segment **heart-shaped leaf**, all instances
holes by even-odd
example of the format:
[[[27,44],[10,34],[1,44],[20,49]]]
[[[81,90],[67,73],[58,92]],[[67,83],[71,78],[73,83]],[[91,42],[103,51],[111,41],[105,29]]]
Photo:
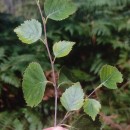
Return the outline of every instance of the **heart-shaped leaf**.
[[[41,38],[42,33],[42,29],[41,22],[40,24],[37,20],[33,19],[32,20],[28,20],[26,21],[22,24],[20,25],[22,26],[20,26],[15,29],[14,30],[14,31],[22,42],[25,43],[30,44],[35,42]]]
[[[109,65],[104,65],[101,70],[100,72],[100,76],[101,82],[104,86],[110,89],[116,89],[117,87],[117,83],[119,83],[123,82],[122,74],[119,72],[117,68]]]
[[[46,85],[47,81],[42,69],[40,65],[41,64],[39,64],[35,62],[32,63],[31,62],[27,68],[26,68],[23,78],[22,86],[23,88],[24,97],[26,102],[28,106],[32,106],[30,107],[36,106],[41,102],[43,98]]]
[[[62,41],[55,43],[53,46],[53,52],[56,58],[64,57],[65,56],[69,54],[72,49],[72,48],[75,43],[74,42],[66,41]]]
[[[48,19],[49,18],[55,20],[62,20],[68,17],[75,12],[77,8],[76,6],[72,1],[68,0],[45,0],[44,6],[45,12],[45,13]]]
[[[83,107],[84,108],[84,112],[90,116],[91,116],[91,117],[94,121],[101,108],[101,105],[97,100],[93,99],[86,99]]]
[[[66,90],[63,94],[61,98],[60,99],[62,104],[66,109],[68,111],[79,110],[83,105],[84,100],[84,96],[83,89],[82,90],[81,86],[79,82],[77,83],[76,83],[67,89]]]

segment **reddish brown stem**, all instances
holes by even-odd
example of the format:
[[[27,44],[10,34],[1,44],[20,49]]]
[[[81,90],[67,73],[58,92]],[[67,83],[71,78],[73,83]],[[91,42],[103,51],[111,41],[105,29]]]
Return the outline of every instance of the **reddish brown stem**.
[[[54,123],[54,127],[56,127],[57,123],[57,103],[58,93],[56,79],[55,75],[54,62],[53,62],[51,54],[49,49],[47,37],[46,25],[46,21],[44,17],[43,16],[40,5],[38,1],[36,1],[41,15],[43,23],[44,31],[45,38],[44,42],[47,50],[51,65],[53,80],[53,84],[55,91],[55,110]]]

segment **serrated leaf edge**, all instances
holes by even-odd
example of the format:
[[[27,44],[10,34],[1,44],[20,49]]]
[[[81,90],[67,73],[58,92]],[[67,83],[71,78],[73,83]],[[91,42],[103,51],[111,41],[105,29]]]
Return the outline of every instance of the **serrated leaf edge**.
[[[29,63],[29,65],[26,67],[25,71],[23,72],[23,77],[24,77],[26,69],[28,69],[30,65],[30,64],[36,64],[41,66],[38,62],[31,62],[31,63]],[[23,96],[24,99],[28,107],[29,106],[29,107],[36,107],[37,105],[28,105],[28,102],[26,101],[25,97]],[[22,78],[22,90],[24,94],[24,90],[23,90],[23,80],[24,78]],[[48,82],[47,80],[45,82]],[[43,72],[44,73],[44,72]],[[44,74],[45,75],[45,74]],[[39,103],[40,104],[40,103]]]
[[[30,43],[24,42],[23,41],[19,36],[20,35],[18,35],[16,30],[22,26],[26,24],[26,22],[31,22],[32,20],[38,22],[36,23],[39,24],[41,27],[42,29],[42,27],[41,23],[37,20],[35,19],[31,19],[31,20],[27,20],[25,21],[17,27],[14,29],[14,31],[16,34],[19,40],[22,41],[23,43],[32,44]],[[39,40],[40,38],[39,39],[35,41],[35,42]],[[42,36],[42,31],[41,34]],[[28,39],[27,41],[29,41]],[[33,41],[33,43],[34,43],[34,42]]]
[[[122,81],[118,82],[115,83],[117,84],[118,83],[122,83],[123,81],[123,76],[121,72],[115,67],[115,66],[107,65],[108,64],[104,65],[100,71],[101,74],[102,69],[106,66],[110,66],[116,69],[115,71],[114,70],[112,74],[110,74],[110,77],[109,75],[108,79],[101,83],[101,84],[105,86],[104,84],[112,77],[113,73],[117,70],[118,71],[121,75],[121,77]],[[101,78],[101,77],[100,76],[100,78]]]
[[[84,88],[82,88],[80,83],[78,81],[77,83],[73,83],[73,85],[66,89],[64,93],[62,95],[60,99],[61,104],[62,104],[61,100],[63,95],[66,91],[69,91],[69,88],[74,87],[75,84],[79,83],[80,85],[80,87],[84,95],[83,97],[83,101],[82,105],[80,109],[83,107],[85,99],[84,101],[84,97],[85,95],[83,89]],[[71,111],[75,111],[77,110],[73,110]],[[64,105],[63,104],[63,106],[64,106]],[[68,106],[68,108],[69,108],[69,107]]]
[[[63,40],[63,41],[56,42],[53,46],[53,52],[56,58],[62,58],[62,55],[61,57],[57,57],[54,52],[54,48],[57,43],[67,42],[68,43],[72,44],[71,49],[70,47],[70,51],[71,51],[73,47],[76,43],[71,41],[67,41]],[[68,56],[69,53],[71,52],[67,53]],[[63,48],[62,50],[64,50]],[[64,56],[63,55],[63,57],[64,57]]]
[[[93,121],[95,121],[95,119],[98,114],[93,118],[93,117],[88,114],[84,111],[88,116],[92,118]],[[99,110],[98,108],[98,113],[99,113],[101,109],[101,105],[99,101],[96,100],[96,99],[92,99],[94,100],[98,101],[96,102],[99,102],[100,106]],[[90,99],[86,99],[85,98],[84,103],[88,100]],[[84,109],[84,104],[83,107]]]
[[[48,15],[47,15],[46,19],[51,19],[56,21],[60,21],[65,19],[69,17],[71,15],[76,12],[77,8],[76,7],[76,3],[75,5],[75,9],[72,13],[71,11],[71,14],[70,14],[64,18],[57,20],[51,18],[49,17],[56,13],[61,11],[61,9],[58,10]],[[46,1],[47,0],[45,0],[45,1]],[[71,3],[72,3],[72,2],[71,1]],[[74,3],[73,2],[73,4],[74,4]]]

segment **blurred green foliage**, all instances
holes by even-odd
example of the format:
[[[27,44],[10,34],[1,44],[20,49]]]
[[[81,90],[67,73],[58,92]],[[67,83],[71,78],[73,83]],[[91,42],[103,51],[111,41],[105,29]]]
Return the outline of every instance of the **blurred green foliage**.
[[[129,126],[130,122],[130,57],[130,9],[129,11],[130,4],[130,0],[72,0],[76,2],[79,8],[76,14],[72,16],[68,19],[58,23],[50,20],[47,26],[50,49],[53,43],[62,40],[70,40],[70,39],[76,43],[75,47],[70,55],[63,59],[58,59],[56,68],[60,68],[63,66],[67,66],[67,71],[69,70],[72,76],[72,79],[80,81],[87,95],[95,88],[99,81],[98,74],[99,70],[104,64],[108,64],[116,66],[120,69],[124,76],[124,83],[119,85],[119,90],[114,91],[103,89],[97,92],[92,96],[100,99],[102,106],[102,112],[106,115],[118,115],[118,117],[113,120],[114,123],[120,125],[121,128],[124,129]],[[29,63],[33,61],[37,61],[41,64],[45,71],[50,70],[50,66],[48,60],[46,52],[41,43],[39,41],[39,45],[31,45],[27,46],[19,42],[17,38],[13,32],[13,29],[23,21],[23,17],[16,18],[13,16],[5,14],[0,14],[0,81],[0,110],[3,111],[4,110],[7,115],[13,118],[6,110],[10,109],[25,107],[24,100],[22,99],[21,84],[22,75],[25,69]],[[39,113],[42,118],[48,116],[52,117],[53,111],[53,99],[50,99],[48,103],[45,101],[36,109],[36,113]],[[103,121],[102,130],[114,130],[119,128],[112,127],[110,123],[108,127],[108,125]],[[24,19],[32,17],[38,14],[34,9],[30,16],[23,15]],[[64,114],[63,109],[59,104],[60,117]],[[14,117],[17,123],[22,121],[14,113]],[[1,125],[0,128],[4,130],[10,130],[8,127],[3,129],[3,125]],[[16,114],[21,114],[21,111],[17,111]],[[79,124],[83,122],[78,122],[80,127],[83,125]],[[23,10],[25,15],[27,10]],[[22,124],[18,124],[22,129]],[[34,115],[27,112],[30,116]],[[65,72],[63,75],[67,77]],[[45,124],[42,120],[42,122],[45,127]],[[93,130],[99,130],[99,128],[95,129]],[[0,122],[2,121],[0,117]]]

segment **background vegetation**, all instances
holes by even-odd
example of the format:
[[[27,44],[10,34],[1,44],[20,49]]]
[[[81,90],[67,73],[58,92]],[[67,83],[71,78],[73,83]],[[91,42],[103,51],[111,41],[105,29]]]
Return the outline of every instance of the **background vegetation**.
[[[63,77],[70,77],[74,81],[79,80],[87,94],[90,94],[99,82],[98,73],[100,69],[104,64],[108,64],[116,66],[124,74],[124,80],[123,84],[120,84],[118,90],[108,90],[104,88],[94,94],[93,97],[101,101],[102,109],[99,118],[94,122],[91,121],[89,117],[83,115],[82,112],[77,114],[74,118],[74,122],[73,123],[71,117],[68,122],[79,129],[92,130],[130,130],[130,55],[130,5],[130,0],[97,0],[99,1],[91,0],[73,0],[78,5],[78,10],[75,15],[72,16],[68,19],[58,23],[50,20],[47,27],[50,46],[56,41],[65,39],[75,41],[76,45],[71,54],[62,60],[63,59],[57,60],[56,69],[64,68],[62,70]],[[9,5],[8,0],[2,0],[0,4],[0,67],[0,130],[41,130],[42,128],[52,124],[54,111],[53,96],[54,95],[52,87],[48,86],[44,100],[38,107],[31,110],[26,105],[22,96],[21,85],[22,74],[29,63],[33,61],[38,61],[46,71],[46,75],[50,81],[51,79],[51,75],[49,61],[45,49],[39,41],[39,45],[32,45],[28,46],[19,42],[13,31],[14,28],[26,19],[35,18],[41,20],[34,0],[24,1],[13,0]],[[59,113],[59,120],[64,114],[64,109],[59,105],[58,109]]]

